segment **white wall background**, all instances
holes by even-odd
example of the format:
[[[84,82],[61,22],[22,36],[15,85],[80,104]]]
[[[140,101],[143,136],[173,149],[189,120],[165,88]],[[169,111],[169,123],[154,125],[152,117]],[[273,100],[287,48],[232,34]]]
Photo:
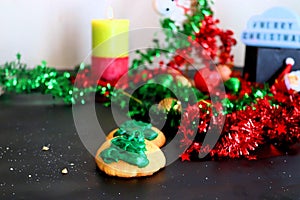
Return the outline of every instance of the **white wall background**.
[[[72,68],[84,60],[89,54],[91,47],[91,29],[90,20],[96,18],[105,18],[107,6],[109,1],[114,9],[116,18],[128,18],[131,22],[131,29],[146,27],[160,27],[159,22],[160,17],[155,12],[152,6],[152,0],[5,0],[0,0],[0,63],[2,64],[7,61],[13,60],[17,52],[21,52],[23,61],[31,66],[39,64],[41,60],[46,60],[50,66],[54,66],[58,68]],[[243,66],[244,58],[244,46],[239,40],[241,32],[245,28],[247,20],[253,15],[260,14],[267,9],[273,6],[285,6],[299,13],[300,16],[300,2],[295,0],[215,0],[214,10],[215,12],[215,17],[221,20],[220,26],[227,29],[231,29],[235,32],[235,36],[238,40],[238,45],[234,47],[235,64],[239,66]]]

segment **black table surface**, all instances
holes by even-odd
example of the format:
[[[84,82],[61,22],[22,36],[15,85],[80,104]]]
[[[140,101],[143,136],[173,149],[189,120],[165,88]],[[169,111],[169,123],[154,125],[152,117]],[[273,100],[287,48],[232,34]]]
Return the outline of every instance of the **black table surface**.
[[[294,154],[249,161],[245,160],[210,161],[184,162],[177,160],[152,176],[144,178],[125,179],[108,176],[98,170],[92,154],[88,152],[79,137],[74,123],[71,106],[61,104],[53,102],[51,98],[41,95],[6,95],[0,96],[0,199],[216,199],[300,199],[300,152]],[[107,128],[112,129],[114,125],[113,121],[105,114],[110,110],[97,103],[96,108],[105,122]],[[49,151],[41,151],[43,145],[50,145]],[[66,167],[70,173],[61,175],[61,170]]]

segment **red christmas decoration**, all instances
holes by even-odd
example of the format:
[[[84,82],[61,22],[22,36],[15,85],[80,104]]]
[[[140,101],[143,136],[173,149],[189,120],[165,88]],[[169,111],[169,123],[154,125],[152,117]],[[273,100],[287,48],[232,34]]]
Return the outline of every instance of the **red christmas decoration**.
[[[211,92],[220,84],[221,80],[220,74],[215,70],[212,70],[206,67],[202,69],[201,69],[196,72],[194,77],[195,87],[201,91],[204,92]]]

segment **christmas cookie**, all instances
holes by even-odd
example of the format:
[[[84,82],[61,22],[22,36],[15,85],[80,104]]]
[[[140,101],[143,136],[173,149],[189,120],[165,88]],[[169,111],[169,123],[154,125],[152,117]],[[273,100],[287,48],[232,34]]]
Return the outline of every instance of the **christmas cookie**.
[[[144,139],[144,135],[138,131],[133,134],[125,134],[118,136],[106,141],[98,150],[96,154],[95,159],[97,165],[102,171],[111,176],[115,176],[127,178],[134,177],[138,177],[147,176],[151,175],[159,170],[164,167],[166,163],[166,159],[163,153],[158,146],[151,142]]]
[[[166,140],[165,136],[164,135],[158,128],[152,126],[151,124],[142,122],[140,121],[132,120],[128,120],[130,121],[127,121],[121,125],[120,124],[120,128],[115,129],[112,131],[107,135],[107,139],[110,139],[114,137],[123,135],[124,134],[133,134],[137,132],[140,132],[144,135],[145,139],[152,142],[159,147],[161,147],[165,144]]]

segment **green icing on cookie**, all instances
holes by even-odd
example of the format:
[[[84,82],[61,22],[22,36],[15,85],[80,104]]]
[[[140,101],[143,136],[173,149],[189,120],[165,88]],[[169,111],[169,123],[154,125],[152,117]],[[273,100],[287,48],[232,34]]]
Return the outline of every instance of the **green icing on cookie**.
[[[135,130],[130,133],[126,132],[122,133],[120,136],[116,137],[111,140],[111,146],[103,151],[101,152],[99,156],[107,163],[117,162],[121,160],[130,164],[135,165],[141,168],[146,166],[150,163],[149,162],[145,153],[146,147],[145,141],[144,139],[144,135],[141,130]]]
[[[102,151],[100,155],[104,161],[104,162],[109,164],[113,162],[119,162],[117,161],[122,160],[127,163],[138,166],[140,168],[147,166],[149,164],[149,160],[147,158],[145,154],[140,154],[126,151],[116,146],[111,146],[111,147]]]
[[[158,133],[153,130],[152,131],[152,126],[150,123],[146,123],[139,121],[134,120],[130,120],[125,122],[120,126],[120,127],[117,132],[114,133],[114,136],[119,136],[125,134],[132,134],[138,131],[143,133],[145,138],[146,139],[151,141],[158,137]]]

